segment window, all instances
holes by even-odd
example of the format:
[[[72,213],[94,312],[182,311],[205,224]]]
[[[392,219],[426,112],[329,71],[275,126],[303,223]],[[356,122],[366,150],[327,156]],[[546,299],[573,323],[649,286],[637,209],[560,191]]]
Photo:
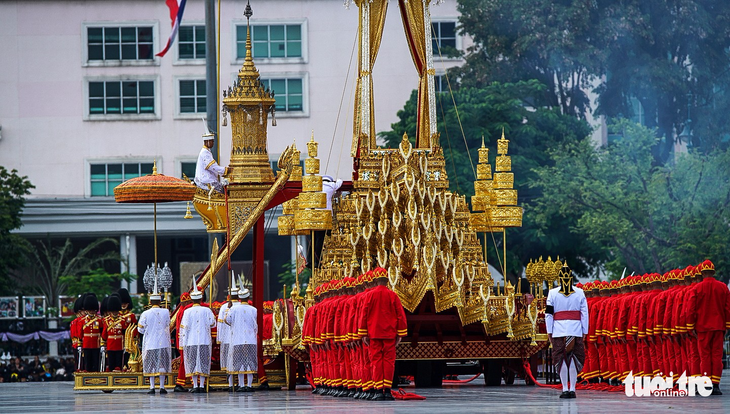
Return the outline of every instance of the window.
[[[151,174],[153,169],[153,163],[137,162],[131,163],[106,163],[90,164],[90,196],[113,196],[113,190],[116,186],[129,179],[145,175]]]
[[[184,176],[186,176],[191,180],[195,179],[196,166],[197,162],[181,162],[181,174],[180,178],[184,180]]]
[[[88,61],[147,60],[153,60],[153,27],[149,26],[142,27],[87,27]]]
[[[285,78],[283,79],[261,79],[263,86],[275,92],[276,104],[275,102],[276,111],[287,112],[301,112],[304,110],[303,105],[303,80],[300,78]]]
[[[195,26],[182,26],[179,28],[178,39],[178,58],[182,60],[185,59],[204,59],[206,54],[205,33],[205,25],[197,25]]]
[[[154,81],[140,81],[132,80],[118,81],[89,81],[89,115],[122,114],[155,114]]]
[[[180,113],[206,113],[206,83],[204,79],[202,80],[179,80]]]
[[[455,49],[457,48],[456,40],[456,23],[444,21],[442,22],[432,22],[432,49],[435,57],[442,55],[445,57],[448,48]]]
[[[254,58],[300,58],[303,56],[302,49],[302,24],[282,24],[278,25],[251,25],[252,39],[252,54]],[[237,59],[244,59],[246,55],[246,48],[247,28],[244,24],[236,27],[237,33]]]
[[[448,84],[446,77],[446,75],[435,75],[434,78],[434,88],[436,93],[444,92],[448,92],[449,91]]]

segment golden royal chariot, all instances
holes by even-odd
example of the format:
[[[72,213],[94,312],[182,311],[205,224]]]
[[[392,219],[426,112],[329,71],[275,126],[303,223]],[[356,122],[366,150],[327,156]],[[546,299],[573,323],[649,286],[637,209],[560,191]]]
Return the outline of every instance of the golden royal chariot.
[[[246,56],[235,83],[223,91],[223,113],[230,117],[232,148],[226,196],[196,188],[192,201],[208,232],[228,234],[222,247],[214,246],[209,266],[196,281],[204,289],[253,229],[253,301],[258,310],[263,308],[263,260],[264,212],[283,204],[283,214],[278,219],[279,235],[296,236],[325,230],[326,234],[320,261],[304,291],[298,281],[287,299],[275,302],[271,336],[258,347],[268,360],[267,373],[270,385],[292,389],[303,380],[304,369],[310,358],[301,343],[302,326],[307,309],[314,304],[313,290],[322,283],[360,274],[379,266],[387,270],[390,288],[398,294],[407,313],[408,335],[397,347],[397,375],[413,375],[417,386],[439,385],[451,362],[471,361],[475,370],[484,372],[486,385],[498,385],[504,375],[508,382],[523,369],[522,360],[533,359],[548,345],[544,329],[543,281],[551,286],[562,263],[558,260],[531,262],[526,271],[532,295],[523,295],[521,285],[495,284],[486,261],[486,233],[505,233],[507,228],[521,226],[523,210],[518,204],[506,137],[498,139],[494,173],[483,141],[479,151],[472,199],[451,192],[436,122],[433,55],[429,16],[429,0],[398,1],[413,61],[419,73],[417,130],[414,145],[405,134],[398,148],[379,148],[376,144],[371,71],[381,40],[388,0],[355,0],[359,13],[359,55],[351,152],[354,168],[352,182],[345,182],[328,211],[315,138],[306,143],[307,153],[302,170],[299,151],[294,144],[286,148],[278,161],[279,170],[274,175],[267,150],[267,122],[274,109],[274,94],[263,86],[252,57],[250,35],[246,43]],[[118,373],[84,373],[76,377],[76,389],[146,388],[149,384],[138,372]],[[225,372],[212,372],[210,386],[227,387]],[[174,372],[167,379],[173,385]],[[259,327],[263,316],[259,311]]]

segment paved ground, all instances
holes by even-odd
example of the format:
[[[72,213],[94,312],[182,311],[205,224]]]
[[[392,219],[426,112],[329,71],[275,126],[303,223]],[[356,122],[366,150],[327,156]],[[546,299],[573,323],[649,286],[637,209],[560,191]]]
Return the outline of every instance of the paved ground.
[[[273,391],[250,394],[216,392],[208,394],[173,393],[151,396],[141,391],[116,391],[110,394],[94,391],[75,392],[70,382],[0,384],[0,412],[5,414],[16,413],[60,413],[77,412],[100,413],[185,413],[232,412],[255,413],[345,413],[349,414],[384,413],[430,414],[491,412],[510,413],[640,413],[644,414],[659,412],[692,413],[701,412],[724,413],[730,411],[730,385],[722,384],[723,396],[699,397],[627,397],[623,394],[597,391],[580,391],[576,400],[560,400],[558,392],[552,389],[526,386],[517,382],[513,386],[484,387],[481,378],[469,384],[445,386],[439,389],[417,389],[406,386],[405,391],[415,392],[428,398],[422,401],[371,402],[313,395],[303,387],[296,391]],[[730,378],[730,371],[726,370],[723,378]]]

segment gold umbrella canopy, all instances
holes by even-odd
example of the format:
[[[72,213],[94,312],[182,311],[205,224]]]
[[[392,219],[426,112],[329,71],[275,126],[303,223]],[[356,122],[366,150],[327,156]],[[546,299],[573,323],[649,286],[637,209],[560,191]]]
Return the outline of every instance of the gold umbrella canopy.
[[[151,175],[142,176],[130,179],[126,181],[114,188],[115,201],[119,203],[155,203],[179,201],[191,201],[194,195],[196,187],[190,182],[174,177],[158,174],[155,166]]]

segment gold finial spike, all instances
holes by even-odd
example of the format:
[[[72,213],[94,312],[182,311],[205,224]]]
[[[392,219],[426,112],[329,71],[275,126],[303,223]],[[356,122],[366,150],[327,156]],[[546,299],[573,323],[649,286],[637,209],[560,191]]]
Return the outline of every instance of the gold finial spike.
[[[314,142],[315,141],[314,138],[314,131],[312,128],[310,142]]]
[[[482,143],[481,148],[485,148],[485,144],[484,135],[482,135]]]
[[[157,175],[158,173],[157,174],[156,158],[153,162],[153,170],[152,175]]]

